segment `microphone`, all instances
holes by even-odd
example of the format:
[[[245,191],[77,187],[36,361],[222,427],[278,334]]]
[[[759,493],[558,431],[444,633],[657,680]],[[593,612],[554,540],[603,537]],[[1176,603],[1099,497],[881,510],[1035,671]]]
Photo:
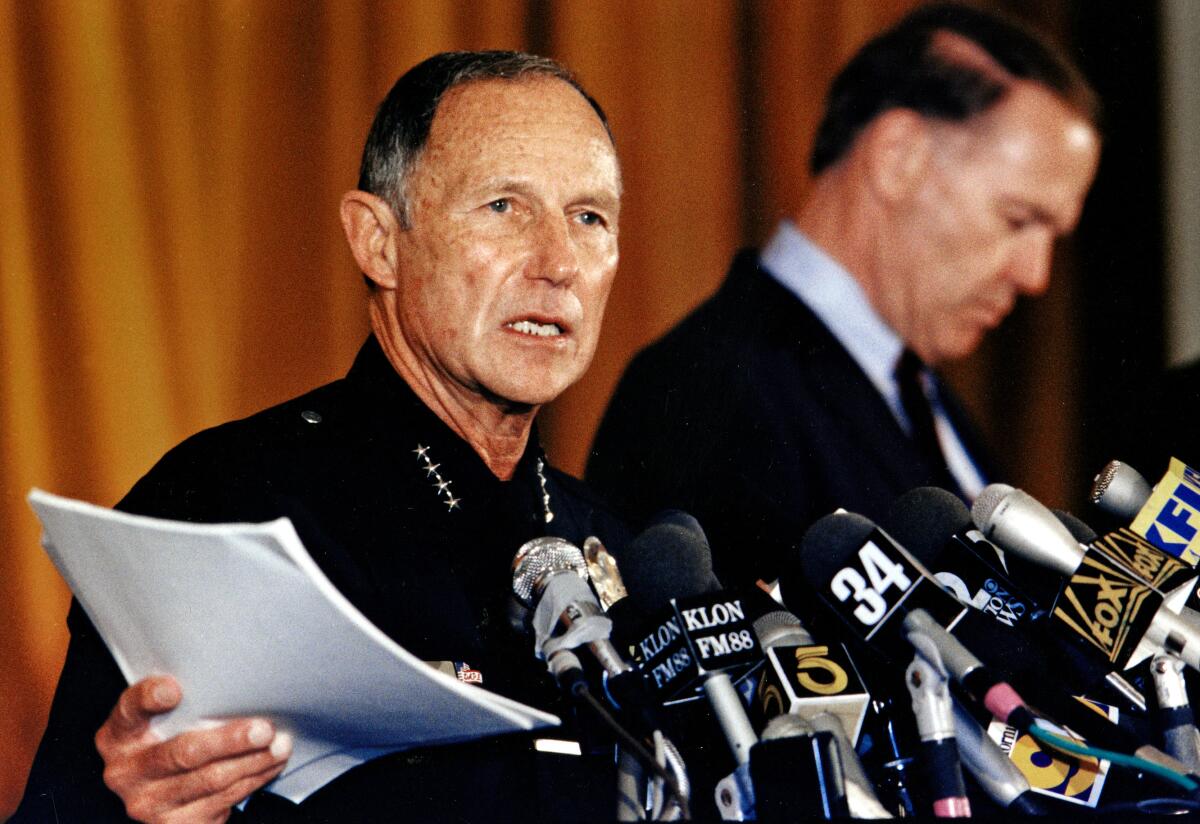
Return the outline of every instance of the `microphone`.
[[[641,671],[649,689],[664,701],[695,693],[698,686],[706,696],[738,766],[748,765],[750,748],[758,741],[730,675],[742,674],[761,660],[762,655],[752,629],[752,616],[748,616],[745,596],[722,590],[712,570],[710,549],[696,519],[681,512],[662,519],[644,533],[653,550],[627,553],[620,559],[630,599],[642,614],[658,615],[636,644]]]
[[[1200,666],[1200,628],[1191,617],[1177,615],[1195,580],[1195,572],[1123,528],[1084,548],[1049,510],[1026,493],[1003,484],[991,484],[977,498],[971,514],[982,532],[1001,547],[1053,570],[1068,579],[1054,605],[1053,616],[1076,635],[1100,651],[1113,667],[1126,670],[1161,650],[1172,652],[1194,668]]]
[[[1086,545],[1091,544],[1099,538],[1098,533],[1075,515],[1064,510],[1054,509],[1052,513],[1079,544]]]
[[[1151,495],[1151,487],[1144,477],[1135,469],[1127,464],[1117,460],[1112,460],[1095,476],[1090,494],[1091,502],[1106,512],[1126,522],[1133,520]]]
[[[779,715],[795,715],[810,722],[818,716],[827,714],[835,717],[851,742],[857,741],[871,698],[848,653],[840,643],[818,644],[792,613],[779,609],[763,615],[754,622],[754,628],[767,662],[759,678],[752,707],[762,726]]]
[[[1045,673],[1054,657],[1039,652],[1020,631],[997,628],[997,622],[964,607],[934,581],[917,561],[866,518],[850,513],[834,513],[815,522],[803,539],[798,559],[790,558],[780,583],[785,599],[796,590],[791,581],[806,575],[820,602],[834,612],[856,637],[897,665],[906,665],[899,652],[910,648],[905,620],[920,608],[931,618],[928,625],[942,628],[971,652],[950,654],[944,646],[940,652],[952,676],[976,702],[1004,722],[1017,711],[1015,722],[1025,723],[1019,712],[1024,704],[1013,699],[1012,688],[992,690],[1014,673],[1023,674],[1022,685],[1038,704],[1100,746],[1119,750],[1144,752],[1132,732],[1112,724],[1045,682]],[[1088,669],[1070,666],[1057,668],[1055,684],[1077,694],[1096,679]],[[860,580],[874,582],[869,592],[859,591],[858,596],[864,604],[882,603],[860,613],[851,595],[843,600],[837,587],[838,580]],[[895,586],[903,578],[903,587]]]
[[[1112,510],[1130,524],[1130,529],[1169,555],[1174,556],[1195,567],[1200,559],[1200,473],[1173,457],[1163,478],[1151,490],[1147,482],[1132,469],[1114,460],[1098,475],[1092,498],[1103,507],[1113,501]],[[1121,468],[1110,471],[1114,464]]]
[[[1183,662],[1173,656],[1160,653],[1152,659],[1150,669],[1157,700],[1156,725],[1161,734],[1165,751],[1185,764],[1192,773],[1200,773],[1200,734],[1197,730],[1182,670]]]
[[[903,615],[915,608],[925,609],[942,625],[952,624],[965,613],[965,608],[945,590],[912,555],[893,541],[867,518],[854,513],[838,512],[825,516],[810,526],[803,539],[798,559],[790,559],[780,580],[786,604],[790,594],[807,590],[806,583],[816,590],[819,600],[832,610],[862,640],[884,653],[908,648],[902,625]]]
[[[819,731],[798,716],[782,715],[773,719],[764,730],[762,739],[754,748],[751,755],[750,773],[756,793],[755,819],[766,822],[788,822],[821,818],[841,819],[856,815],[852,807],[843,754],[836,737],[830,731]],[[797,775],[816,775],[816,793],[807,782],[796,781]]]
[[[762,768],[753,763],[765,741],[783,736],[782,730],[805,730],[805,736],[824,731],[834,737],[840,761],[848,816],[859,818],[888,818],[892,817],[879,801],[854,749],[871,699],[847,652],[841,644],[818,644],[795,615],[783,609],[775,609],[754,620],[754,630],[767,660],[754,695],[752,720],[763,730],[762,740],[752,753],[752,772],[758,790]],[[801,807],[788,805],[793,820]],[[777,794],[757,792],[760,798],[781,797]],[[760,819],[770,814],[759,808]]]
[[[933,811],[937,817],[971,817],[971,812],[962,773],[962,766],[956,739],[955,723],[949,689],[951,675],[936,646],[928,644],[921,627],[912,625],[911,618],[924,614],[921,609],[906,616],[905,623],[909,641],[917,652],[905,672],[905,681],[912,700],[912,709],[921,741],[923,763],[927,779],[934,796]]]
[[[535,635],[535,654],[554,669],[552,662],[557,653],[586,645],[608,676],[616,677],[632,669],[622,658],[610,639],[612,622],[603,612],[587,581],[587,567],[581,551],[564,539],[549,536],[532,539],[520,547],[513,560],[513,591],[521,603],[534,609],[532,624]],[[561,677],[578,671],[574,666],[555,673]]]
[[[588,583],[588,563],[579,549],[565,539],[547,536],[532,539],[519,548],[513,560],[513,593],[522,604],[534,610],[531,623],[535,636],[535,653],[539,659],[545,660],[552,675],[565,690],[591,707],[638,759],[652,768],[665,780],[672,796],[671,809],[687,813],[690,788],[683,762],[673,743],[658,734],[654,721],[644,704],[638,700],[636,687],[626,687],[622,692],[635,700],[642,724],[656,730],[655,736],[660,740],[664,765],[647,753],[638,740],[611,717],[589,692],[579,660],[572,650],[586,645],[604,671],[607,686],[637,684],[633,668],[624,661],[610,639],[613,622],[603,612]],[[622,762],[618,818],[625,818],[626,812],[621,801],[632,788],[630,762],[627,758]],[[590,547],[590,553],[602,565],[607,554],[602,545]],[[614,561],[608,571],[613,579],[620,580]]]
[[[957,495],[937,487],[919,487],[902,495],[893,502],[881,526],[930,571],[934,577],[962,603],[989,615],[998,622],[1009,627],[1028,626],[1047,617],[1047,610],[1009,578],[1002,553],[975,528],[968,509]]]
[[[1046,815],[1046,808],[1037,798],[1028,781],[1020,770],[984,732],[980,726],[956,700],[953,706],[956,738],[960,757],[963,765],[989,797],[1003,808],[1022,815]]]

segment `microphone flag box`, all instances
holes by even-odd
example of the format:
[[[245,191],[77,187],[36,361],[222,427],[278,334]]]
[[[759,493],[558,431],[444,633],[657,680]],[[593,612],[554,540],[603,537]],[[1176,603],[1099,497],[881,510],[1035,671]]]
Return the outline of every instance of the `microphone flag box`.
[[[1047,617],[1049,612],[1009,579],[996,548],[977,530],[971,530],[963,534],[954,534],[948,539],[946,547],[936,562],[927,564],[935,579],[954,594],[959,601],[970,605],[1008,627],[1026,627]]]
[[[857,550],[849,555],[825,585],[818,590],[821,597],[859,637],[881,652],[898,660],[907,658],[911,652],[903,625],[904,616],[916,609],[923,609],[938,623],[949,630],[966,609],[921,564],[877,526]]]
[[[762,729],[770,719],[783,714],[795,714],[804,719],[826,711],[838,718],[850,741],[857,742],[870,697],[848,653],[842,645],[836,644],[776,645],[765,650],[766,664],[759,676],[757,688],[750,706],[752,722],[756,728]]]
[[[1150,585],[1130,573],[1120,565],[1110,562],[1098,553],[1084,554],[1083,563],[1065,584],[1054,606],[1054,617],[1077,637],[1099,651],[1115,669],[1121,670],[1136,664],[1150,652],[1140,643],[1163,601],[1163,596]]]
[[[1200,560],[1200,472],[1172,457],[1166,474],[1156,485],[1132,523],[1131,529],[1165,552],[1192,566]]]
[[[988,727],[988,735],[1010,759],[1028,781],[1033,792],[1052,798],[1092,808],[1098,805],[1112,763],[1090,756],[1073,756],[1060,753],[1050,748],[1044,749],[1036,739],[999,720],[993,720]],[[1088,699],[1076,699],[1115,723],[1119,717],[1119,709]],[[1082,741],[1080,737],[1052,724],[1048,724],[1051,730],[1061,735]]]
[[[672,599],[669,605],[651,625],[651,629],[635,645],[635,657],[648,688],[663,701],[697,697],[705,675],[726,671],[735,682],[744,677],[762,661],[762,653],[753,629],[752,618],[747,609],[748,599],[738,590],[722,590],[717,592]]]
[[[1147,583],[1164,596],[1169,609],[1177,613],[1182,605],[1195,609],[1200,605],[1200,600],[1194,591],[1197,578],[1197,570],[1176,557],[1165,552],[1129,528],[1122,528],[1105,535],[1088,545],[1087,552],[1098,553],[1111,562],[1118,565]]]

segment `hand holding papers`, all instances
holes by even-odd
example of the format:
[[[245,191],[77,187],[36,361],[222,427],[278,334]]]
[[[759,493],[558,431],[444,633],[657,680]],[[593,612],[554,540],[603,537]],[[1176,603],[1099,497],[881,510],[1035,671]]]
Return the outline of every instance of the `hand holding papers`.
[[[132,683],[152,674],[170,673],[181,683],[184,699],[174,711],[154,719],[154,729],[165,737],[228,718],[263,715],[294,737],[293,754],[286,769],[268,789],[297,802],[346,770],[366,760],[395,750],[460,741],[559,723],[555,717],[441,674],[404,650],[371,623],[329,582],[303,547],[290,522],[284,518],[263,524],[188,524],[125,514],[34,490],[29,501],[44,525],[44,546],[105,641],[124,675]]]

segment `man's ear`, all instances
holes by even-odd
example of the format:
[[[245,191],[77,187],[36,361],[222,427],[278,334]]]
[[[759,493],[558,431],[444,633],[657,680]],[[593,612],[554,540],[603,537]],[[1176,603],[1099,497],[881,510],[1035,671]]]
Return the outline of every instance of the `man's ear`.
[[[340,214],[343,227],[351,252],[364,275],[381,288],[391,289],[396,288],[398,278],[396,244],[400,224],[390,206],[381,197],[359,190],[352,190],[343,195],[340,206]]]
[[[914,110],[902,108],[893,108],[881,114],[869,123],[860,138],[868,173],[872,187],[880,197],[889,202],[903,201],[918,188],[931,160],[932,136],[928,122]]]

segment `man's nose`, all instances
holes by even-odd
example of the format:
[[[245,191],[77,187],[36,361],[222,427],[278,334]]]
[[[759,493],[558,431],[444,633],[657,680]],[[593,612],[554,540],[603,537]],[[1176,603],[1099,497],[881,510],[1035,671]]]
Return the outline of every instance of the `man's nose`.
[[[537,246],[534,268],[529,274],[533,277],[547,280],[555,284],[568,283],[576,276],[579,267],[577,250],[571,236],[569,222],[564,218],[549,215],[539,222],[535,242]]]
[[[1015,253],[1009,265],[1009,278],[1020,293],[1031,296],[1038,296],[1045,292],[1049,284],[1055,236],[1048,230],[1034,233]]]

